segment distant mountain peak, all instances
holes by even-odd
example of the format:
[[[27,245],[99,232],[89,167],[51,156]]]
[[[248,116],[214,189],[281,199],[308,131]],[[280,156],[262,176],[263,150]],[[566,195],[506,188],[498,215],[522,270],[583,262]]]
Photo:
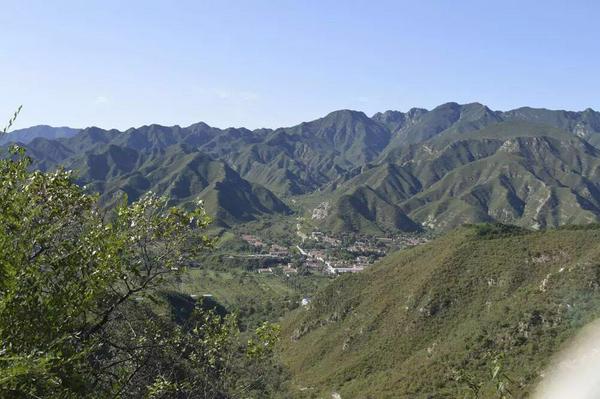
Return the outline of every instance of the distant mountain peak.
[[[355,110],[346,109],[337,110],[329,113],[323,119],[335,119],[339,120],[348,119],[369,119],[367,115],[364,112]]]
[[[153,124],[121,131],[92,128],[66,130],[66,136],[54,141],[56,128],[41,126],[25,129],[20,133],[39,138],[26,144],[36,166],[43,169],[52,169],[60,165],[81,172],[80,176],[96,183],[95,189],[102,193],[125,186],[139,195],[152,186],[158,192],[175,195],[180,204],[200,193],[208,197],[207,187],[215,183],[210,195],[217,209],[228,209],[230,216],[236,206],[250,207],[255,216],[283,209],[276,196],[315,195],[340,206],[333,224],[339,227],[354,226],[359,230],[392,230],[411,225],[410,221],[441,229],[467,222],[495,220],[526,225],[535,219],[541,226],[553,226],[567,221],[600,220],[600,133],[600,114],[590,109],[580,112],[525,107],[506,112],[496,111],[478,102],[463,104],[448,102],[431,109],[413,108],[405,112],[390,110],[368,117],[364,112],[347,109],[336,110],[320,118],[294,126],[275,129],[216,128],[200,122],[184,127]],[[227,216],[228,220],[250,220],[245,217]],[[542,199],[546,207],[538,207]]]
[[[26,144],[30,142],[36,138],[55,139],[66,137],[71,137],[77,134],[82,129],[78,129],[66,127],[54,127],[47,125],[38,125],[27,128],[14,130],[3,136],[0,136],[0,146],[12,142],[19,142]]]

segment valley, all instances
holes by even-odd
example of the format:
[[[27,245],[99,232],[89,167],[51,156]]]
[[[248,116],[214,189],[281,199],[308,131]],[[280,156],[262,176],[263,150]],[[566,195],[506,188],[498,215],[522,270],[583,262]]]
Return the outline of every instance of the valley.
[[[217,129],[200,122],[185,128],[152,125],[121,131],[92,128],[69,130],[42,127],[11,133],[32,159],[32,168],[49,172],[62,167],[73,171],[74,181],[89,193],[98,193],[100,207],[109,210],[121,203],[133,204],[151,191],[166,198],[168,205],[191,210],[198,199],[211,219],[206,233],[212,249],[195,258],[175,281],[155,292],[165,298],[154,306],[160,314],[182,318],[195,303],[238,318],[242,337],[268,321],[282,323],[282,336],[277,351],[277,372],[269,376],[273,397],[316,398],[398,398],[493,397],[496,380],[486,377],[488,370],[500,365],[516,397],[531,393],[549,359],[581,326],[597,317],[596,275],[600,188],[600,116],[596,111],[571,112],[524,108],[505,112],[493,111],[483,105],[447,103],[431,110],[389,111],[368,117],[362,112],[344,110],[289,128],[248,130],[241,128]]]
[[[407,112],[389,111],[369,117],[362,112],[346,110],[335,111],[322,118],[287,128],[249,130],[242,128],[217,129],[201,122],[187,127],[150,125],[121,131],[86,128],[62,137],[63,131],[48,127],[39,127],[12,133],[17,142],[21,137],[37,167],[48,171],[60,165],[75,171],[78,182],[101,194],[101,201],[109,205],[125,194],[131,202],[147,191],[168,195],[172,203],[184,206],[197,197],[202,198],[217,226],[226,227],[274,216],[302,217],[317,230],[332,233],[349,232],[376,236],[423,230],[447,231],[464,223],[501,222],[532,228],[554,227],[569,223],[589,223],[600,219],[600,149],[600,114],[592,110],[573,112],[526,108],[503,112],[491,110],[484,105],[447,103],[430,110],[414,109]]]
[[[0,69],[0,399],[600,399],[600,51],[600,2],[574,1],[236,1],[2,0]]]

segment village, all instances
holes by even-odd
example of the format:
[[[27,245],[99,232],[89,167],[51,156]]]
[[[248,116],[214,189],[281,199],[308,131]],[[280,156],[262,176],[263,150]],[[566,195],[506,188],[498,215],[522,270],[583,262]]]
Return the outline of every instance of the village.
[[[346,273],[355,273],[360,272],[388,253],[398,249],[418,245],[428,241],[425,236],[410,234],[387,237],[381,237],[345,235],[337,236],[319,231],[313,231],[308,234],[303,234],[301,242],[288,246],[268,241],[251,234],[241,234],[240,238],[252,249],[253,253],[235,255],[235,257],[250,259],[262,259],[261,267],[254,268],[257,273],[281,273],[285,275],[300,274],[321,274],[335,276]]]

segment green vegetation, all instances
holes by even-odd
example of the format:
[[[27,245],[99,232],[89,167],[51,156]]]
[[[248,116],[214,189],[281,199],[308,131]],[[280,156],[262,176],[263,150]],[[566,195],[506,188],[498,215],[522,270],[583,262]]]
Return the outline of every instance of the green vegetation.
[[[255,272],[248,272],[235,268],[231,268],[227,271],[210,270],[195,268],[187,270],[176,287],[179,292],[200,297],[204,295],[211,295],[214,300],[221,304],[230,312],[236,313],[239,317],[242,328],[254,328],[264,320],[277,321],[289,311],[298,307],[301,299],[305,296],[310,296],[320,287],[324,286],[330,279],[320,276],[286,276],[278,274],[259,274]]]
[[[527,234],[529,231],[523,228],[517,226],[511,225],[506,225],[498,223],[493,223],[489,224],[485,224],[467,225],[464,226],[472,229],[478,238],[492,239],[506,237],[516,236],[520,234]],[[592,225],[589,225],[588,228],[592,228]]]
[[[368,117],[362,112],[343,110],[333,112],[319,119],[288,128],[248,130],[243,128],[215,129],[201,122],[188,127],[144,126],[122,132],[90,128],[50,141],[54,134],[39,128],[19,132],[18,137],[42,136],[26,144],[36,166],[50,171],[60,165],[76,171],[78,182],[101,194],[102,203],[111,205],[122,191],[133,201],[149,190],[169,196],[173,204],[187,206],[197,197],[204,199],[207,211],[215,216],[215,224],[225,228],[266,218],[290,217],[292,207],[296,216],[312,217],[313,209],[327,202],[330,208],[315,223],[320,229],[336,232],[354,232],[377,235],[418,230],[420,226],[445,231],[465,223],[495,222],[538,228],[595,222],[600,219],[600,184],[597,172],[600,162],[600,116],[596,111],[571,112],[526,108],[505,112],[492,111],[484,105],[447,103],[432,110],[413,109],[406,113],[391,111]]]
[[[70,173],[60,170],[49,173],[29,172],[30,161],[19,147],[13,147],[7,157],[0,160],[0,328],[0,396],[15,398],[152,397],[198,397],[209,398],[243,395],[247,397],[265,397],[280,384],[278,367],[268,359],[278,335],[278,326],[261,323],[246,344],[239,339],[236,318],[232,315],[220,315],[194,304],[184,318],[175,308],[172,314],[161,312],[161,291],[188,263],[212,244],[203,232],[209,221],[201,206],[188,211],[168,207],[166,198],[148,195],[129,205],[124,202],[106,216],[97,207],[97,197],[87,194],[71,180]],[[167,296],[172,306],[175,298]]]
[[[28,150],[13,148],[0,159],[0,397],[313,397],[418,398],[523,396],[530,392],[547,360],[578,328],[598,316],[600,212],[600,114],[590,110],[574,113],[526,108],[498,113],[480,104],[445,104],[431,110],[389,111],[370,117],[347,109],[287,129],[217,129],[201,123],[186,127],[144,126],[126,131],[37,127],[2,136],[0,143],[23,139]],[[425,234],[436,235],[452,231],[427,245],[397,252],[359,274],[330,278],[317,275],[323,257],[352,261],[361,253],[372,258],[383,254],[380,248],[417,244]],[[280,353],[289,371],[271,354],[280,331],[272,322],[284,321]],[[305,250],[325,250],[307,263],[294,247],[301,242]],[[294,268],[265,270],[256,269],[289,262]],[[311,303],[297,306],[307,296]],[[215,217],[209,227],[207,213]]]
[[[397,206],[391,203],[368,186],[360,186],[352,192],[341,197],[334,208],[334,212],[328,216],[327,221],[329,229],[336,232],[358,231],[363,233],[376,235],[399,231],[409,232],[420,231],[420,226],[413,221]]]
[[[198,198],[202,199],[207,212],[214,216],[218,225],[227,226],[233,223],[254,220],[256,217],[273,213],[289,214],[288,207],[266,189],[243,179],[224,162],[215,160],[205,154],[180,146],[171,147],[165,152],[146,156],[132,149],[110,145],[107,149],[96,154],[89,154],[84,164],[71,166],[80,172],[78,178],[81,183],[87,184],[89,190],[102,192],[101,202],[109,204],[124,191],[133,201],[148,191],[159,192],[168,196],[172,204],[187,206]]]
[[[297,397],[325,397],[337,392],[343,397],[388,398],[415,398],[498,397],[499,383],[516,397],[523,397],[530,392],[553,353],[582,326],[600,316],[600,246],[600,229],[594,226],[534,232],[508,226],[478,226],[463,227],[427,244],[393,254],[362,273],[339,277],[315,295],[308,309],[297,309],[283,325],[282,355],[292,374]]]

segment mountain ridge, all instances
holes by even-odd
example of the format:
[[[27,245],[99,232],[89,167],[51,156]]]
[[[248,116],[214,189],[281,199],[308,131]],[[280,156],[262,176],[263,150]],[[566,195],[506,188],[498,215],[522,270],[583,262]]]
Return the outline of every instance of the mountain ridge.
[[[413,230],[416,225],[445,230],[463,223],[498,221],[529,227],[541,227],[600,220],[600,153],[596,150],[600,144],[600,113],[589,109],[580,112],[524,107],[508,111],[494,111],[480,103],[461,104],[450,102],[431,109],[412,108],[408,112],[386,111],[369,117],[363,112],[345,109],[331,112],[323,117],[293,126],[273,129],[215,128],[201,122],[186,127],[151,124],[122,131],[87,127],[68,137],[36,138],[25,144],[39,167],[46,170],[62,165],[83,174],[81,181],[86,184],[100,177],[108,182],[142,165],[133,159],[153,159],[158,162],[158,155],[174,150],[184,156],[187,148],[223,162],[245,181],[269,191],[269,202],[282,211],[281,203],[308,195],[318,202],[331,202],[334,206],[323,227],[333,230],[348,229],[355,231],[386,232]],[[312,209],[303,209],[300,213],[311,214]],[[100,191],[108,185],[95,184]],[[546,202],[539,212],[540,201]],[[252,206],[243,201],[239,206]]]

